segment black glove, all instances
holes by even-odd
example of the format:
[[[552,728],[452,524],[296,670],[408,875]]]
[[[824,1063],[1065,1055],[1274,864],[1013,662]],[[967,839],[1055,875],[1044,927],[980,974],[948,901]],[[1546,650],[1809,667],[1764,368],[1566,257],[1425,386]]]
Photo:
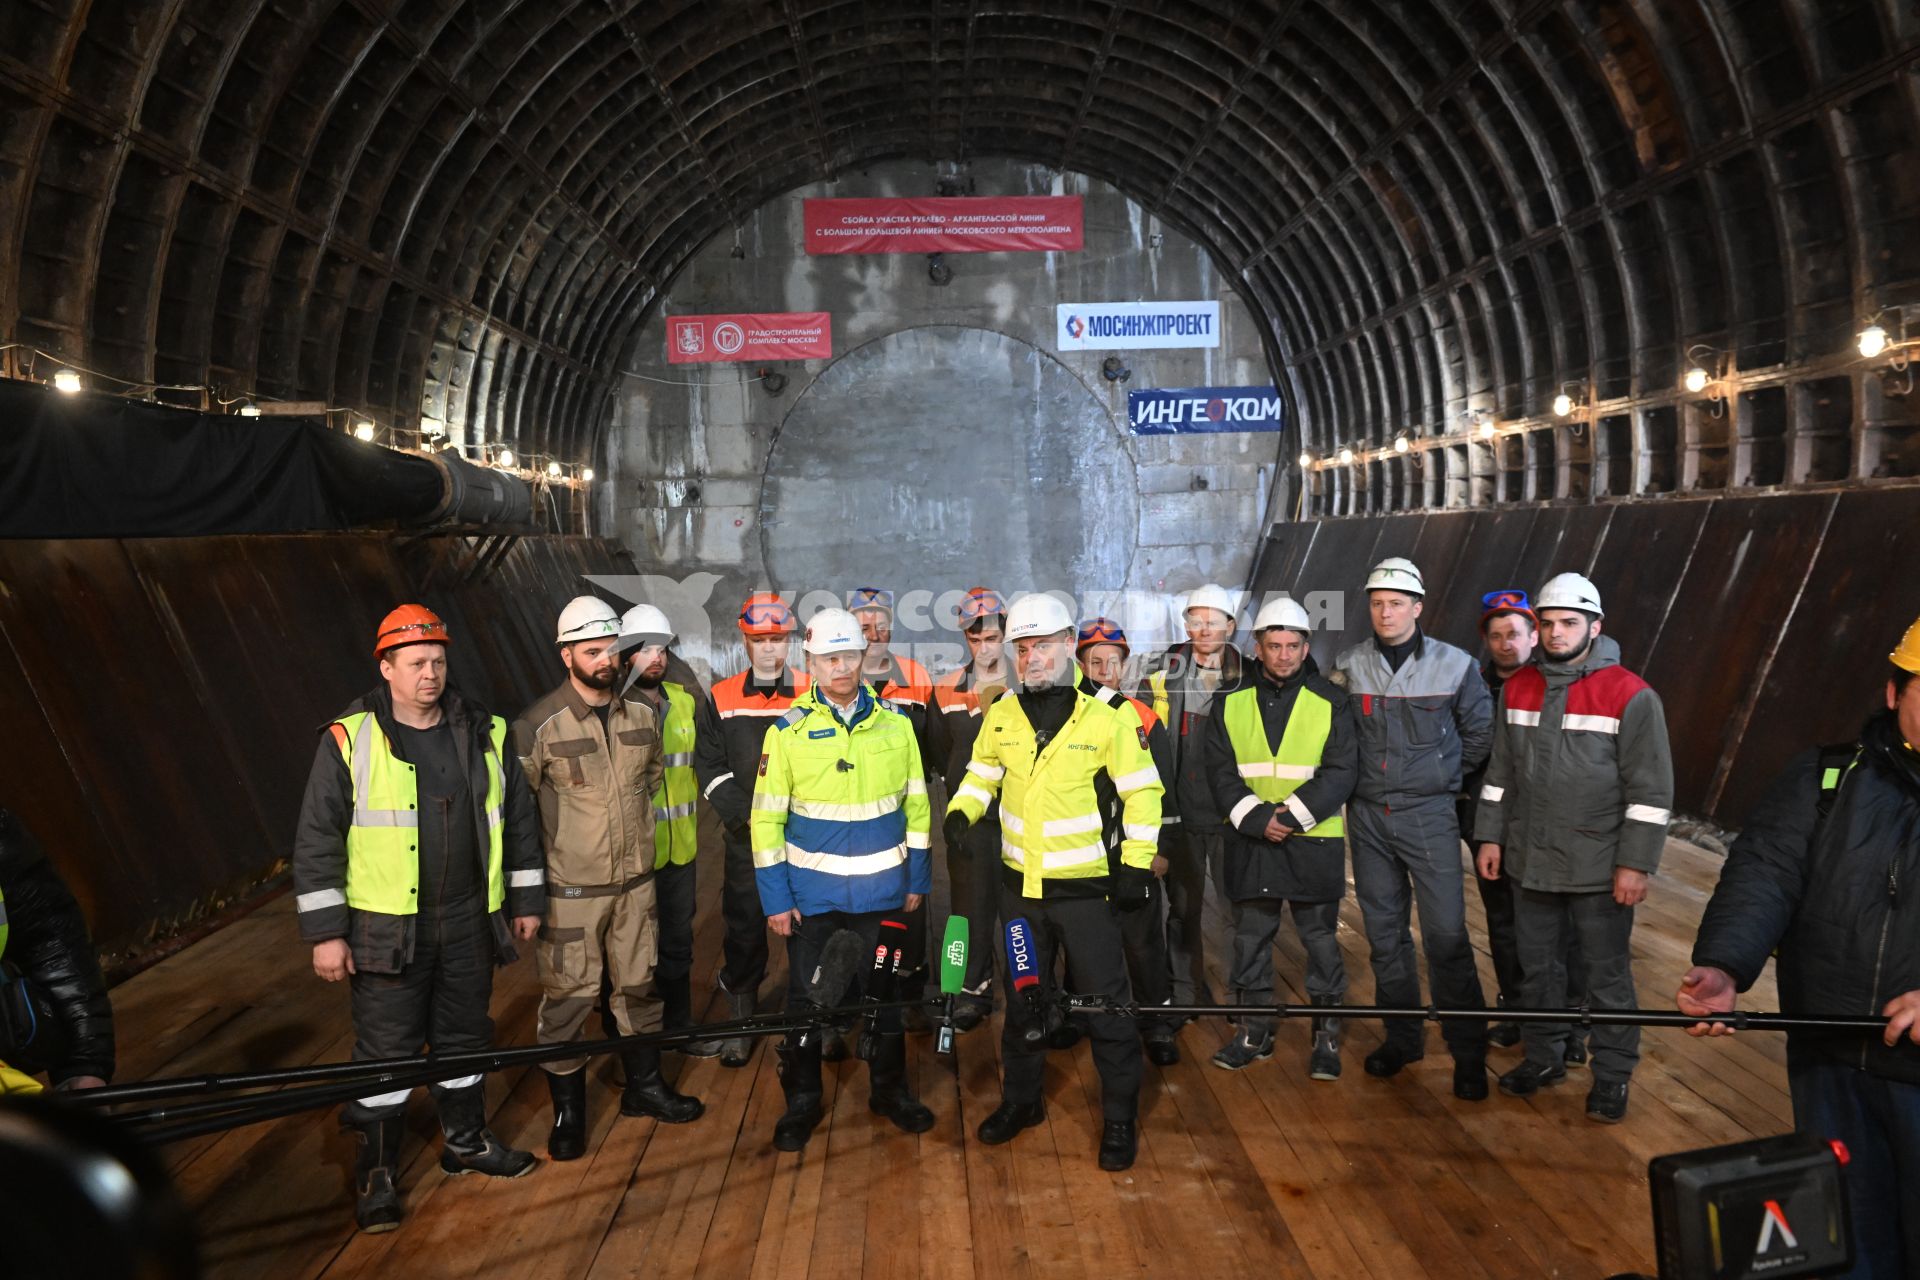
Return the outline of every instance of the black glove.
[[[1123,864],[1112,875],[1112,900],[1117,909],[1130,912],[1145,906],[1151,901],[1153,888],[1156,878],[1150,869]]]
[[[956,850],[960,848],[966,832],[971,824],[964,813],[956,811],[948,814],[944,821],[942,830],[944,839],[949,850]]]

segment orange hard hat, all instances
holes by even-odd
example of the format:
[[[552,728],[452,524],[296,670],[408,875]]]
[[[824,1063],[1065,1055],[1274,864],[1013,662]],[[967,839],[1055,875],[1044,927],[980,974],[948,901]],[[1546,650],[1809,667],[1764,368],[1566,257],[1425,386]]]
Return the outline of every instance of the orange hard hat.
[[[789,606],[774,592],[754,592],[744,602],[739,618],[739,628],[743,634],[751,636],[770,636],[790,634],[796,630],[796,623]]]
[[[1906,632],[1899,643],[1889,656],[1893,665],[1909,673],[1920,674],[1920,619],[1916,619]]]
[[[377,659],[389,650],[411,644],[426,642],[449,644],[450,640],[445,622],[429,609],[420,604],[404,604],[394,609],[382,619],[377,630],[374,655]]]

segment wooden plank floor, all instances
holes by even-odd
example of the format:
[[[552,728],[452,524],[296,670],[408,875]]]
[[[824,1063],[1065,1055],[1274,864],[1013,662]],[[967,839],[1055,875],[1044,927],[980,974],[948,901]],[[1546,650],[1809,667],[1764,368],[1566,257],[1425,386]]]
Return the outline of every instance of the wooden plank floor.
[[[1781,1038],[1757,1033],[1710,1044],[1673,1032],[1647,1031],[1627,1123],[1600,1127],[1583,1118],[1586,1071],[1535,1099],[1463,1104],[1450,1096],[1450,1063],[1431,1029],[1428,1058],[1390,1082],[1366,1077],[1360,1060],[1381,1038],[1378,1024],[1351,1026],[1339,1083],[1307,1079],[1305,1024],[1283,1026],[1274,1061],[1234,1074],[1207,1065],[1229,1027],[1206,1019],[1182,1033],[1183,1063],[1164,1072],[1148,1067],[1139,1164],[1119,1177],[1096,1169],[1099,1083],[1086,1046],[1052,1057],[1047,1084],[1049,1122],[1001,1148],[985,1148],[970,1135],[999,1099],[997,1021],[960,1039],[954,1059],[938,1059],[928,1037],[911,1037],[911,1074],[938,1122],[926,1135],[906,1136],[867,1112],[864,1066],[828,1066],[829,1116],[805,1153],[776,1154],[768,1140],[783,1103],[767,1051],[743,1071],[711,1061],[685,1061],[679,1084],[707,1101],[706,1117],[686,1127],[618,1117],[606,1062],[596,1063],[588,1157],[509,1182],[441,1175],[430,1105],[416,1094],[401,1187],[409,1218],[400,1231],[367,1238],[351,1228],[351,1145],[329,1110],[168,1147],[168,1162],[198,1220],[211,1277],[781,1277],[1167,1275],[1169,1267],[1277,1277],[1596,1277],[1653,1266],[1645,1165],[1653,1155],[1782,1131],[1790,1126]],[[124,1081],[191,1072],[345,1060],[351,1046],[345,992],[314,979],[284,896],[115,989]],[[1664,1008],[1685,965],[1695,923],[1718,871],[1717,857],[1675,841],[1634,936],[1642,1003]],[[536,1070],[492,1075],[493,1127],[511,1143],[544,1153],[546,1090]],[[717,847],[705,831],[696,1002],[724,1016],[710,984],[719,949]],[[498,977],[493,1011],[504,1045],[529,1041],[538,991],[528,959]],[[1373,999],[1360,920],[1349,895],[1341,927],[1354,1002]],[[1290,1000],[1305,1002],[1298,942],[1283,930],[1280,969]],[[1746,1003],[1773,1008],[1771,974]],[[1518,1061],[1518,1049],[1494,1051],[1496,1071]],[[785,981],[777,943],[770,991]],[[1478,941],[1478,895],[1467,892]]]

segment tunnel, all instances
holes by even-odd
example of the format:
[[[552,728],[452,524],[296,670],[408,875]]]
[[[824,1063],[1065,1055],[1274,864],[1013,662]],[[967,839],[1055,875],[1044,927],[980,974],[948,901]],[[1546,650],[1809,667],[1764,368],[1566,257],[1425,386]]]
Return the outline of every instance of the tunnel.
[[[338,1063],[354,1051],[345,993],[315,979],[295,920],[303,807],[328,724],[379,680],[369,641],[389,609],[415,601],[438,616],[452,688],[509,723],[566,680],[560,611],[580,595],[665,612],[672,679],[699,701],[748,664],[751,598],[775,593],[798,624],[879,590],[907,700],[937,719],[936,681],[969,671],[969,591],[1058,601],[1074,625],[1104,617],[1130,636],[1124,691],[1155,711],[1151,664],[1186,648],[1191,602],[1225,591],[1233,647],[1257,666],[1262,608],[1285,595],[1306,608],[1317,669],[1380,643],[1368,575],[1398,557],[1423,574],[1419,635],[1487,663],[1488,597],[1577,573],[1606,600],[1601,634],[1658,700],[1671,757],[1669,849],[1634,934],[1640,1007],[1669,1009],[1724,867],[1805,751],[1854,743],[1886,707],[1920,603],[1920,396],[1920,12],[1902,0],[293,0],[7,0],[0,19],[0,708],[13,740],[0,796],[76,900],[121,1027],[115,1083]],[[765,1271],[797,1259],[834,1274],[1264,1267],[1286,1275],[1608,1275],[1657,1269],[1647,1160],[1796,1129],[1785,1041],[1758,1031],[1732,1048],[1649,1029],[1631,1119],[1613,1131],[1503,1097],[1469,1115],[1449,1092],[1440,1030],[1393,1095],[1357,1067],[1388,1024],[1349,1021],[1348,1073],[1331,1091],[1304,1084],[1305,1020],[1281,1021],[1275,1062],[1229,1076],[1206,1065],[1236,1027],[1206,1016],[1181,1029],[1184,1065],[1149,1068],[1133,1180],[1091,1175],[1103,1095],[1087,1046],[1051,1056],[1048,1128],[1000,1151],[971,1136],[999,1099],[996,1031],[971,1031],[951,1056],[909,1033],[910,1072],[939,1126],[917,1138],[867,1126],[857,1074],[799,1164],[765,1149],[782,1097],[770,1040],[744,1073],[671,1051],[669,1075],[706,1091],[708,1118],[637,1133],[594,1093],[594,1173],[556,1161],[523,1184],[407,1170],[408,1224],[393,1236],[353,1232],[353,1145],[315,1110],[155,1148],[199,1242],[191,1275],[335,1275],[400,1264],[426,1275]],[[705,777],[697,802],[696,1013],[721,1023],[726,828]],[[541,1074],[522,1064],[486,1076],[495,1132],[539,1149],[548,1119]],[[493,980],[499,1043],[538,1042],[536,959]],[[933,923],[958,911],[941,820],[955,793],[917,720],[932,799]],[[1201,985],[1230,1002],[1231,895],[1210,871]],[[1338,922],[1356,1004],[1380,968],[1354,882]],[[1465,928],[1492,993],[1491,943],[1464,828]],[[1277,955],[1284,999],[1307,959],[1287,925]],[[1049,1132],[1043,1171],[1008,1159]],[[783,943],[761,1009],[781,1004]]]

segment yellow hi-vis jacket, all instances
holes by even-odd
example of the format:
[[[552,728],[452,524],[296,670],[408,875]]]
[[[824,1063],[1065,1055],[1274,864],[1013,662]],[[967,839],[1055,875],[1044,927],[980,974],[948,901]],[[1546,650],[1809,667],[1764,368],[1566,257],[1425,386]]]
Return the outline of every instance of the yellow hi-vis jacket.
[[[696,798],[699,788],[693,764],[696,734],[694,698],[682,685],[666,680],[659,686],[666,708],[662,730],[663,774],[661,784],[653,795],[655,852],[654,868],[692,863],[698,850]]]
[[[947,807],[977,823],[997,793],[1000,802],[1003,863],[1022,872],[1022,897],[1042,898],[1046,880],[1091,879],[1110,874],[1095,783],[1104,773],[1122,803],[1122,863],[1149,870],[1157,851],[1163,786],[1147,745],[1147,732],[1129,705],[1111,706],[1077,690],[1071,716],[1041,751],[1017,696],[998,698],[985,715],[964,780]],[[1081,675],[1076,662],[1071,677],[1077,686]]]

